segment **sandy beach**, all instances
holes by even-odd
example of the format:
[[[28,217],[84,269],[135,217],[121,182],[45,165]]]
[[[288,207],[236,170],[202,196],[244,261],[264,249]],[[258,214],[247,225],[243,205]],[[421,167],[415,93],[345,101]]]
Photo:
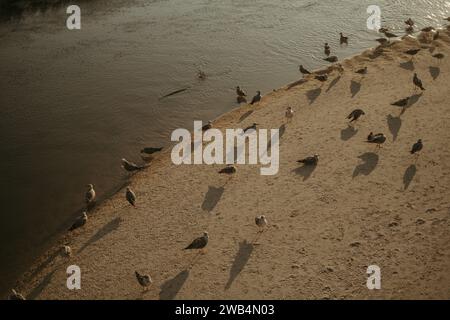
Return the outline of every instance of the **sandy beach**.
[[[320,83],[313,76],[265,95],[259,104],[240,107],[214,121],[215,129],[244,128],[255,122],[262,128],[283,128],[280,146],[280,167],[277,176],[261,176],[257,165],[237,165],[238,172],[230,179],[217,173],[224,165],[173,165],[168,148],[152,161],[150,167],[130,177],[129,185],[137,194],[137,207],[133,208],[125,200],[124,189],[89,212],[89,221],[84,227],[66,234],[22,278],[16,287],[29,299],[437,299],[450,299],[450,161],[450,109],[449,105],[450,61],[450,31],[441,31],[438,40],[421,42],[409,36],[379,50],[371,49],[341,62],[343,73],[334,65],[322,71],[329,74],[328,82]],[[210,238],[205,254],[198,256],[192,266],[196,253],[181,250],[204,231],[208,231]],[[82,271],[81,290],[68,290],[66,286],[66,267],[77,264]],[[381,268],[382,290],[368,290],[366,286],[366,268],[375,264]],[[388,138],[380,150],[365,141],[370,131],[384,133]],[[135,279],[134,270],[152,275],[153,285],[144,293]],[[315,153],[320,155],[319,165],[312,170],[301,166],[295,161]],[[258,238],[254,218],[263,213],[270,223],[268,229]],[[358,107],[366,114],[350,128],[346,116]],[[411,147],[420,137],[425,147],[418,158],[410,154]],[[415,71],[422,80],[426,91],[415,93],[412,79]],[[73,253],[70,259],[61,255],[61,244],[70,244]],[[412,95],[408,107],[391,106],[393,102]],[[294,118],[286,125],[285,110],[289,105],[295,110]],[[418,47],[423,49],[412,59],[404,51]],[[365,66],[369,69],[366,76],[353,72]],[[439,61],[431,55],[440,52],[446,57]]]

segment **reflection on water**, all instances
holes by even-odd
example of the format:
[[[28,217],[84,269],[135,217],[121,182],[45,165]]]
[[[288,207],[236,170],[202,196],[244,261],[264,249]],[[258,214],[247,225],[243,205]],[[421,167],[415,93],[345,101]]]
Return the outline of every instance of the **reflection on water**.
[[[373,1],[295,0],[276,1],[268,0],[237,1],[233,0],[162,0],[156,1],[134,0],[87,0],[79,3],[82,10],[82,31],[65,30],[65,8],[55,4],[27,14],[11,5],[1,14],[21,18],[0,24],[0,152],[0,200],[2,204],[0,215],[0,291],[14,286],[14,281],[60,232],[64,231],[82,206],[86,183],[93,183],[100,197],[105,197],[115,191],[127,177],[120,167],[121,157],[140,162],[139,150],[147,146],[167,145],[172,130],[179,127],[191,128],[193,119],[210,120],[236,106],[234,87],[239,84],[251,95],[258,90],[265,92],[299,79],[298,65],[302,64],[312,69],[325,65],[322,56],[323,41],[329,42],[335,55],[344,57],[373,46],[376,35],[366,29],[367,7]],[[441,17],[450,15],[445,1],[419,1],[413,6],[410,0],[389,1],[379,1],[384,23],[397,33],[403,29],[403,20],[411,16],[419,26],[441,24]],[[339,30],[349,35],[351,45],[342,48],[337,44]],[[164,99],[157,99],[163,95],[182,88],[190,89]],[[199,81],[196,76],[198,68],[206,72],[207,80]],[[6,1],[0,0],[2,10]],[[242,126],[250,119],[243,119]]]

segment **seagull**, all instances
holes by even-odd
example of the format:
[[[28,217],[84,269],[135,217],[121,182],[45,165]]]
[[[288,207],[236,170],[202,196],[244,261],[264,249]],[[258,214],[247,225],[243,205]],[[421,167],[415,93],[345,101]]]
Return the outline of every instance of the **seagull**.
[[[338,61],[338,57],[336,56],[329,56],[329,57],[322,59],[331,63],[337,62]]]
[[[413,25],[414,27],[414,22],[410,17],[408,20],[404,21],[405,25],[406,23],[407,25],[412,27]]]
[[[422,29],[420,30],[423,32],[430,32],[434,30],[435,30],[435,28],[430,26]]]
[[[387,31],[383,32],[386,37],[389,38],[393,38],[398,37],[397,35]]]
[[[238,85],[236,88],[236,92],[238,96],[245,97],[246,95],[246,94]]]
[[[156,152],[160,152],[163,148],[164,147],[146,147],[141,150],[141,153],[151,154],[149,155],[156,153]]]
[[[246,131],[252,130],[250,129],[256,130],[256,126],[259,124],[255,123],[254,123],[250,126],[249,126],[243,130],[244,134]]]
[[[409,152],[412,154],[414,154],[422,150],[423,146],[422,140],[420,138],[412,147],[411,151]]]
[[[435,53],[437,54],[433,54],[432,57],[433,57],[439,60],[439,61],[443,59],[445,57],[444,54],[440,53]]]
[[[146,274],[142,274],[142,275],[137,271],[135,271],[135,275],[138,282],[141,285],[145,291],[149,289],[147,288],[152,284],[152,280],[150,276]]]
[[[96,197],[96,193],[92,184],[88,184],[87,187],[89,188],[85,195],[85,199],[87,204],[88,204],[92,203],[95,199]]]
[[[257,232],[263,232],[265,227],[266,227],[268,223],[266,218],[265,215],[261,215],[256,217],[255,218],[255,222],[257,226],[258,226],[260,230]]]
[[[191,244],[184,248],[183,250],[188,250],[203,249],[207,246],[209,238],[208,234],[209,233],[205,231],[202,236],[197,238],[193,240]]]
[[[410,97],[406,97],[406,98],[401,99],[393,103],[391,103],[391,105],[396,106],[404,107],[407,106],[409,101]]]
[[[14,288],[13,290],[12,288],[11,293],[9,297],[9,300],[26,300],[24,296],[20,293],[18,293]]]
[[[239,96],[238,94],[237,99],[237,103],[247,103],[247,99],[243,96]]]
[[[207,121],[209,122],[202,127],[202,131],[206,131],[212,128],[213,126],[213,125],[212,121]]]
[[[348,115],[347,119],[351,119],[350,122],[350,123],[357,120],[363,115],[365,115],[364,111],[361,109],[355,109]]]
[[[257,91],[257,93],[252,99],[251,104],[253,105],[255,103],[259,102],[261,99],[261,92],[259,91]]]
[[[122,158],[122,166],[125,170],[130,172],[134,171],[141,170],[148,167],[148,165],[145,165],[139,166],[136,164],[127,160],[124,158]]]
[[[70,257],[72,255],[72,251],[70,246],[66,245],[63,245],[62,248],[61,248],[65,256]]]
[[[413,81],[415,88],[414,86],[415,90],[417,87],[421,89],[422,91],[425,90],[425,89],[422,84],[422,81],[418,78],[417,73],[414,73]]]
[[[324,82],[328,80],[328,75],[326,74],[322,75],[316,75],[315,78],[316,79],[322,82]]]
[[[366,67],[359,69],[356,71],[354,72],[356,73],[364,75],[367,74],[367,65]]]
[[[378,38],[374,40],[378,42],[382,45],[386,45],[385,44],[389,43],[389,40],[385,38]]]
[[[348,44],[348,37],[344,36],[343,35],[342,31],[340,34],[340,43],[341,45],[345,43],[346,44]]]
[[[289,106],[286,111],[285,114],[286,117],[288,122],[293,118],[294,112],[292,108],[292,107]]]
[[[331,50],[329,45],[327,44],[329,43],[325,43],[324,48],[324,52],[326,56],[329,56],[331,54]]]
[[[385,135],[381,133],[375,134],[375,135],[371,132],[368,137],[368,138],[366,142],[371,143],[376,143],[378,147],[381,147],[381,143],[382,144],[386,141],[386,137]]]
[[[416,55],[421,49],[419,48],[417,49],[410,49],[404,52],[406,54],[412,56]]]
[[[220,174],[228,174],[230,175],[236,173],[237,171],[236,167],[232,165],[229,165],[219,171]]]
[[[72,231],[85,225],[88,219],[87,213],[86,212],[82,212],[84,213],[79,217],[77,219],[72,225],[69,230],[70,231]]]
[[[136,197],[135,193],[132,191],[130,187],[127,187],[126,190],[126,198],[129,203],[133,206],[135,207]]]
[[[299,71],[304,75],[311,74],[311,72],[304,68],[303,65],[300,65],[299,67]]]
[[[314,156],[309,156],[303,159],[299,160],[297,160],[298,163],[302,163],[306,165],[317,165],[318,161],[319,161],[319,155],[317,154],[312,155]]]

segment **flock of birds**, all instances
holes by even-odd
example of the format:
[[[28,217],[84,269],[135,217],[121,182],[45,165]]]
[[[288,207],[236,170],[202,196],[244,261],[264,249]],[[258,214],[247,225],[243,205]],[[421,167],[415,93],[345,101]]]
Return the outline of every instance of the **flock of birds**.
[[[69,229],[71,231],[83,227],[88,221],[87,211],[95,204],[96,196],[96,192],[93,184],[87,184],[88,189],[85,194],[86,210],[75,221]],[[182,250],[200,250],[200,253],[204,253],[203,249],[207,246],[209,239],[208,232],[205,231],[202,236],[195,239],[187,246]],[[366,142],[376,144],[379,149],[386,140],[386,136],[382,133],[376,133],[370,132],[367,138]],[[151,275],[139,273],[135,270],[135,277],[140,286],[147,290],[152,283]],[[388,28],[383,27],[378,30],[387,37],[375,39],[381,46],[385,46],[390,43],[390,39],[398,37],[396,34],[389,32]],[[122,167],[129,172],[133,172],[147,168],[150,164],[138,165],[126,159],[122,159]],[[319,161],[319,155],[315,154],[296,161],[306,166],[317,166]],[[259,229],[258,233],[263,232],[268,225],[267,219],[264,215],[255,216],[255,224]],[[362,116],[366,114],[362,109],[354,109],[347,117],[350,125],[355,122]],[[125,198],[131,206],[136,207],[136,195],[130,187],[126,187]],[[327,42],[324,46],[325,61],[333,63],[338,61],[337,56],[331,56],[331,48]],[[247,103],[247,95],[241,87],[237,85],[236,90],[238,103]],[[219,171],[219,174],[234,175],[237,171],[236,165],[228,165]],[[414,90],[425,90],[421,79],[414,73],[412,81],[414,86]],[[423,148],[423,143],[420,138],[412,146],[410,153],[418,155]],[[149,147],[141,150],[141,154],[152,155],[164,149],[160,147]],[[432,27],[427,27],[420,30],[425,33],[432,33],[432,40],[437,40],[439,37],[439,32]],[[406,26],[405,30],[408,34],[414,32],[414,21],[410,18],[405,21]],[[10,296],[10,300],[25,300],[25,296],[13,289]],[[408,106],[410,97],[398,100],[390,105],[405,107]],[[288,107],[285,112],[287,122],[291,121],[294,115],[294,111],[292,107]],[[250,103],[252,105],[257,103],[262,100],[261,92],[257,91]],[[412,57],[421,51],[421,47],[407,50],[404,53]],[[317,74],[313,77],[319,81],[324,82],[328,80],[327,74]],[[65,244],[62,248],[63,253],[67,256],[71,256],[72,252],[71,247]],[[341,33],[339,41],[341,45],[348,45],[349,38]],[[313,74],[300,64],[299,71],[305,76]],[[366,66],[354,72],[363,76],[369,72]],[[244,129],[244,133],[250,130],[256,130],[258,123],[253,123],[252,125]],[[214,123],[210,121],[201,129],[204,131],[211,129]],[[437,53],[432,55],[435,59],[442,60],[445,56],[441,53]],[[207,75],[202,71],[198,71],[198,78],[205,79]],[[342,66],[338,65],[338,70],[344,71]],[[450,17],[444,19],[450,22]]]

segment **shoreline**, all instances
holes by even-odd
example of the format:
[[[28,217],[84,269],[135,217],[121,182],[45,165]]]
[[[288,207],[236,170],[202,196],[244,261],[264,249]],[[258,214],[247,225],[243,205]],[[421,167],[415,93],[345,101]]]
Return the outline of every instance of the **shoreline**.
[[[121,229],[122,225],[126,223],[127,231],[121,232],[119,239],[123,240],[128,236],[132,237],[132,231],[136,227],[136,223],[150,224],[153,221],[160,221],[162,225],[169,226],[172,221],[164,216],[165,211],[170,209],[173,204],[164,202],[165,192],[171,192],[170,184],[166,184],[172,180],[175,182],[181,177],[188,178],[184,186],[178,186],[174,189],[185,191],[183,192],[192,193],[189,182],[201,182],[210,181],[211,177],[215,177],[218,180],[222,181],[223,179],[215,174],[217,170],[220,166],[215,165],[209,166],[211,169],[205,169],[206,173],[199,172],[199,168],[190,166],[181,166],[177,168],[170,162],[171,142],[168,147],[159,155],[152,160],[149,168],[130,177],[123,187],[129,184],[138,186],[138,199],[147,197],[152,198],[147,188],[156,189],[158,200],[163,206],[155,206],[160,207],[163,212],[156,213],[155,216],[144,214],[147,208],[137,208],[141,217],[135,217],[135,213],[124,205],[123,196],[123,189],[97,205],[90,214],[92,217],[84,228],[74,232],[74,234],[67,233],[55,237],[60,238],[53,247],[30,268],[30,271],[20,278],[18,288],[28,295],[34,292],[34,298],[53,299],[61,294],[63,298],[71,299],[74,298],[92,298],[96,299],[111,298],[132,298],[133,292],[137,294],[139,290],[135,283],[133,278],[129,279],[129,272],[123,272],[123,278],[117,277],[121,284],[117,290],[110,286],[108,292],[102,293],[97,285],[90,288],[79,292],[69,292],[64,288],[65,282],[54,280],[54,278],[63,279],[65,271],[62,267],[66,265],[72,264],[72,259],[75,263],[78,258],[78,252],[85,257],[80,257],[82,263],[88,262],[86,268],[91,276],[100,272],[95,265],[95,254],[101,253],[107,246],[106,242],[113,244],[118,240],[108,239],[110,235]],[[248,104],[239,106],[221,115],[214,120],[215,127],[223,130],[230,124],[234,126],[248,123],[258,113],[262,113],[266,108],[270,111],[258,116],[267,122],[273,123],[272,115],[278,120],[276,127],[283,123],[283,115],[284,107],[289,104],[296,104],[296,100],[300,95],[307,96],[308,103],[299,107],[295,105],[296,118],[303,113],[308,113],[309,109],[314,107],[318,99],[322,99],[321,95],[332,94],[335,89],[334,86],[341,85],[342,79],[340,78],[348,77],[351,69],[357,67],[361,62],[367,63],[371,62],[369,66],[373,65],[377,66],[378,59],[383,60],[383,63],[389,63],[389,55],[377,57],[372,60],[368,60],[367,55],[375,49],[371,48],[366,50],[361,53],[339,61],[344,68],[344,72],[332,86],[334,79],[330,79],[322,86],[313,80],[308,80],[301,84],[287,88],[291,85],[289,84],[265,95],[262,101],[255,107]],[[178,212],[191,221],[201,218],[208,221],[200,221],[189,225],[188,229],[192,230],[184,237],[184,230],[183,226],[169,227],[167,229],[179,235],[174,239],[176,246],[181,247],[190,239],[197,236],[203,230],[196,225],[201,225],[205,227],[206,222],[212,223],[211,221],[214,217],[211,212],[202,212],[196,216],[191,212],[181,205],[184,199],[180,199],[173,195],[172,200],[181,202],[176,207]],[[171,298],[172,295],[161,294],[164,290],[164,277],[159,277],[165,272],[164,268],[158,268],[146,270],[143,265],[143,261],[154,261],[150,257],[140,253],[137,258],[126,252],[125,247],[118,250],[113,250],[113,248],[109,248],[109,254],[120,253],[119,256],[125,256],[132,260],[137,261],[136,265],[141,265],[141,270],[146,271],[155,278],[155,282],[162,285],[161,293],[159,292],[159,298]],[[73,249],[82,248],[75,251],[74,256],[68,260],[59,256],[57,250],[61,244],[68,242],[73,244]],[[414,45],[415,40],[409,38],[404,40],[395,42],[390,46],[386,48],[388,54],[393,54],[395,59],[400,57],[397,51],[396,53],[395,47],[410,46]],[[242,250],[245,256],[248,254],[250,259],[251,253],[256,250],[253,246],[250,250],[247,241],[239,245],[239,249],[238,254]],[[442,31],[444,40],[439,40],[439,43],[445,45],[440,49],[445,49],[445,53],[449,53],[449,40],[448,31]],[[261,188],[266,184],[269,186],[276,184],[275,182],[268,182],[266,178],[258,177],[260,181],[256,181],[253,176],[253,182],[259,184]],[[146,298],[156,299],[155,293],[159,290],[159,285],[154,285]],[[147,240],[152,240],[161,244],[161,240],[155,239],[150,235],[145,236],[141,233],[145,230],[140,230],[140,236]],[[189,298],[195,297],[192,294],[197,290],[188,288],[186,293],[182,296]],[[186,277],[185,273],[180,273],[173,279],[184,279],[185,282],[189,276],[190,270],[187,270],[188,276]],[[320,87],[320,91],[317,97],[313,96],[309,97],[307,93],[316,89]],[[321,206],[321,202],[316,199],[310,203],[312,211],[315,207]],[[247,282],[245,287],[252,288],[255,292],[250,297],[257,297],[255,286]],[[313,71],[315,72],[323,72],[334,68],[332,64],[330,66]],[[270,229],[270,231],[279,230],[283,224],[276,223]],[[97,241],[103,243],[103,248],[92,249]],[[326,197],[332,186],[325,182],[325,187],[326,191],[324,195]],[[448,70],[449,62],[444,59],[441,64],[440,68],[446,67]],[[199,298],[218,298],[211,291],[209,295],[202,296]],[[348,110],[349,107],[345,108],[339,100],[335,100],[341,110]],[[88,257],[83,251],[91,248],[93,257]],[[165,257],[164,250],[158,249],[156,254],[160,257]],[[120,267],[116,267],[111,274],[122,274]],[[357,295],[350,295],[350,297],[368,297],[363,293],[359,291]],[[250,169],[243,169],[247,175],[257,175]],[[251,219],[248,224],[244,224],[244,229],[252,230]],[[223,201],[223,190],[221,196],[212,211]],[[375,72],[381,72],[383,64],[379,62]],[[95,276],[87,280],[91,285],[96,283]],[[210,188],[204,195],[205,190],[202,191],[200,199],[207,196],[210,191]],[[441,72],[441,74],[437,79],[442,81],[441,77],[447,76],[447,72]],[[319,184],[312,185],[313,189],[319,189],[324,188]],[[113,257],[103,257],[103,261],[114,261]],[[245,119],[239,119],[244,115],[251,110],[253,110]],[[150,182],[156,177],[158,184],[155,186]],[[198,174],[200,178],[192,177],[190,171]],[[189,259],[184,256],[175,265]],[[127,294],[120,292],[120,288],[128,290]],[[168,175],[171,173],[170,167],[174,172],[175,178]],[[31,283],[25,284],[27,278],[32,278]],[[380,79],[376,79],[375,84],[380,86]],[[238,226],[236,231],[238,235],[242,232]],[[287,296],[296,297],[294,293],[290,292]],[[447,296],[438,294],[437,297],[450,298]],[[133,240],[135,250],[139,245]],[[229,297],[239,297],[236,292]],[[280,142],[282,146],[286,142],[281,138]],[[170,247],[162,245],[162,247],[170,251]],[[279,298],[279,292],[271,297]],[[298,157],[302,154],[301,150],[297,150]],[[230,213],[226,208],[221,208],[222,211]],[[293,125],[288,125],[288,129],[297,123],[295,119]],[[314,116],[308,114],[309,117],[318,121]],[[383,297],[382,293],[379,295],[375,294],[374,297]],[[181,252],[174,254],[174,257],[180,256]],[[339,292],[337,298],[345,296]],[[361,131],[366,131],[370,129],[364,127]],[[282,159],[284,156],[281,150],[279,151]],[[286,177],[286,181],[291,182],[290,177]],[[336,76],[336,72],[333,70],[331,75]],[[309,176],[302,181],[309,181]],[[164,176],[169,180],[164,182],[165,178],[160,176]],[[389,105],[388,109],[396,108]],[[198,167],[206,168],[205,164]],[[344,127],[344,121],[339,126]],[[322,87],[328,88],[323,92]],[[238,198],[244,202],[245,198]],[[33,289],[40,288],[39,292]],[[359,91],[353,96],[357,97]],[[275,109],[279,113],[273,113]],[[222,214],[216,213],[216,217]],[[198,217],[206,214],[206,217]],[[169,266],[170,272],[173,266]],[[224,271],[228,275],[228,269]],[[249,296],[243,295],[243,299]],[[330,113],[325,112],[322,116]],[[155,219],[159,216],[161,220]],[[367,77],[371,76],[370,71]],[[162,227],[161,232],[166,228]],[[214,234],[211,241],[214,241]],[[354,74],[352,78],[357,78]],[[427,96],[427,91],[423,94]],[[239,185],[234,187],[239,189]],[[214,189],[210,194],[214,194]],[[245,251],[250,251],[250,255]],[[250,213],[252,216],[257,214]],[[406,93],[411,90],[405,90]],[[114,217],[116,218],[111,217],[111,212]],[[365,80],[361,79],[360,83]],[[335,95],[334,98],[340,97]],[[425,73],[422,69],[421,73]],[[325,127],[320,130],[327,129]],[[292,142],[291,145],[296,146]],[[171,204],[166,206],[163,204]],[[144,245],[141,249],[145,249]],[[155,262],[151,264],[159,264]],[[410,88],[408,83],[407,88]],[[245,191],[240,190],[245,194]],[[186,207],[191,207],[187,204]],[[177,296],[178,292],[173,297]],[[350,293],[346,292],[347,296]],[[403,297],[408,299],[408,296]],[[110,285],[112,283],[106,282]],[[152,204],[151,202],[146,205]],[[81,239],[81,242],[77,242]]]

